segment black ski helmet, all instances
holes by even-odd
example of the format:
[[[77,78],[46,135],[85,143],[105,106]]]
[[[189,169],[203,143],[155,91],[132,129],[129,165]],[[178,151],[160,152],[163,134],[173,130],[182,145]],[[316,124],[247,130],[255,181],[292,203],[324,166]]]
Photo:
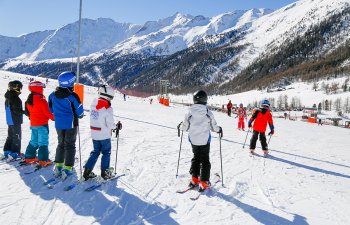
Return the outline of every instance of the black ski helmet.
[[[23,84],[18,80],[13,80],[15,81],[10,81],[8,84],[8,90],[13,90],[19,93],[20,93],[23,87]]]
[[[193,100],[194,104],[201,104],[205,105],[207,104],[207,100],[208,98],[206,92],[202,90],[198,90],[200,91],[195,92],[193,96]]]

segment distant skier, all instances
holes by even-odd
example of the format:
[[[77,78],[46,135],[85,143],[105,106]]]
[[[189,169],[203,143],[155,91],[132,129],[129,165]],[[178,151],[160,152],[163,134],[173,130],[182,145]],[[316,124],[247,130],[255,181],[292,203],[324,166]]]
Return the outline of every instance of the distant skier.
[[[6,120],[8,127],[8,135],[6,141],[4,145],[4,158],[10,160],[16,160],[21,158],[21,125],[23,122],[23,116],[24,112],[22,106],[22,102],[19,96],[23,87],[22,83],[17,80],[8,82],[8,89],[5,95],[5,104]]]
[[[263,151],[265,156],[269,155],[268,154],[268,147],[267,145],[265,133],[267,124],[269,124],[270,129],[270,133],[267,135],[273,135],[274,133],[274,127],[273,122],[272,115],[269,108],[271,103],[267,100],[263,100],[261,107],[255,110],[248,123],[248,127],[250,128],[252,127],[252,123],[254,122],[253,127],[253,134],[250,143],[250,151],[253,155],[258,137],[259,135],[262,148]]]
[[[241,102],[237,111],[237,115],[236,119],[238,116],[238,127],[239,131],[241,128],[244,132],[245,128],[245,124],[244,121],[247,116],[246,111],[244,108],[242,103]]]
[[[207,103],[207,94],[202,90],[195,92],[193,97],[194,105],[191,106],[188,113],[187,113],[183,122],[179,124],[179,128],[184,131],[189,131],[189,140],[192,146],[192,150],[194,155],[191,161],[191,167],[189,172],[192,176],[189,186],[195,186],[199,185],[199,191],[203,191],[209,187],[210,183],[209,184],[210,172],[211,166],[209,157],[211,136],[210,130],[215,132],[222,133],[222,128],[218,126],[214,118],[213,114],[206,105]]]
[[[320,117],[318,120],[318,126],[321,125],[322,127],[322,124],[323,126],[322,121]]]
[[[227,105],[227,110],[228,116],[230,116],[231,118],[232,106],[233,106],[231,102],[231,101],[230,99]]]
[[[72,175],[73,171],[72,170],[74,165],[76,149],[75,143],[79,124],[78,118],[82,118],[84,115],[84,110],[78,95],[73,92],[73,86],[76,79],[76,76],[74,72],[63,72],[58,76],[59,87],[57,87],[55,92],[51,93],[49,97],[49,105],[50,111],[54,114],[56,131],[58,136],[58,145],[56,150],[55,163],[55,176],[61,176],[66,177]]]
[[[123,96],[125,102],[126,100],[126,94],[124,92]]]
[[[29,83],[29,87],[30,93],[25,104],[25,111],[30,120],[31,139],[26,149],[25,156],[25,162],[29,163],[33,163],[39,161],[39,165],[46,166],[52,163],[49,159],[49,153],[48,149],[49,143],[49,132],[48,121],[49,119],[54,120],[54,116],[49,109],[48,104],[44,95],[43,94],[43,90],[46,86],[42,82],[38,81],[34,81]],[[37,148],[38,150],[38,158],[37,155]]]
[[[284,117],[286,121],[288,115],[287,112],[284,112]]]
[[[113,109],[111,106],[111,102],[114,97],[114,91],[111,87],[103,85],[98,90],[98,99],[94,99],[91,105],[90,117],[90,121],[91,135],[93,143],[93,150],[91,151],[89,159],[85,165],[85,169],[83,175],[86,181],[97,176],[92,172],[100,154],[102,152],[101,165],[101,177],[106,180],[112,178],[112,174],[110,170],[111,139],[112,129],[116,127],[114,123],[114,118]],[[120,121],[117,125],[121,126]]]

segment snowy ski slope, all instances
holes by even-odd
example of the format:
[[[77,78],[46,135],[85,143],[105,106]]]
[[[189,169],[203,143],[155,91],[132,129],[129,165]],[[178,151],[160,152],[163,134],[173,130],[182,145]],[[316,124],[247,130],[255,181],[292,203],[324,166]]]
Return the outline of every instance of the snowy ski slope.
[[[188,107],[174,105],[168,107],[131,97],[124,102],[121,95],[117,95],[113,101],[116,121],[121,119],[123,126],[120,135],[117,172],[128,174],[115,181],[111,182],[92,192],[82,191],[92,183],[85,183],[66,193],[63,188],[71,182],[60,183],[53,189],[49,189],[42,183],[51,177],[52,167],[25,176],[24,172],[34,169],[30,167],[19,167],[1,162],[0,167],[0,225],[7,225],[114,224],[241,224],[249,225],[262,224],[325,224],[350,224],[350,147],[349,140],[350,130],[331,126],[319,126],[298,121],[288,121],[275,118],[276,133],[272,138],[270,144],[272,158],[250,157],[248,153],[248,147],[241,149],[246,133],[236,129],[237,120],[222,113],[213,112],[219,125],[223,127],[224,133],[222,147],[225,188],[220,184],[196,201],[191,201],[190,197],[197,193],[191,191],[181,195],[174,192],[188,185],[191,155],[191,148],[184,134],[179,173],[179,178],[175,178],[180,139],[177,136],[176,126],[183,119]],[[87,159],[92,146],[89,128],[89,117],[88,113],[81,121],[80,132],[83,164]],[[211,149],[212,176],[220,170],[219,140],[217,134],[213,134]],[[24,75],[19,75],[8,72],[0,71],[0,83],[3,87],[0,91],[0,105],[4,105],[4,95],[9,79],[22,79],[26,86],[27,82]],[[1,151],[7,134],[4,107],[0,107],[0,143]],[[56,133],[52,121],[50,127],[50,158],[54,159],[55,149],[57,144]],[[23,126],[22,152],[30,139],[29,121],[25,118]],[[87,87],[84,106],[88,109],[91,101],[96,95],[96,89]],[[45,91],[46,96],[56,87],[56,81],[50,81]],[[113,137],[111,165],[114,165],[116,141]],[[25,87],[21,97],[24,102],[27,97],[28,91]],[[75,169],[79,178],[79,164],[77,160]],[[99,161],[94,171],[99,174]],[[262,154],[259,148],[256,153]]]

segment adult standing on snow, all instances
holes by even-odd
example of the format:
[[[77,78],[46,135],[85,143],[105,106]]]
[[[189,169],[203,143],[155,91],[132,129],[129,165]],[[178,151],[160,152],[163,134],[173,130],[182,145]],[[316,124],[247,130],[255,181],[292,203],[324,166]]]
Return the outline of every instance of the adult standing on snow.
[[[84,115],[84,110],[79,97],[76,93],[73,92],[73,86],[76,79],[76,76],[74,72],[63,72],[58,76],[59,87],[57,87],[55,92],[51,93],[49,97],[49,105],[50,111],[54,114],[55,120],[55,125],[58,136],[58,145],[56,150],[55,163],[55,176],[61,176],[66,177],[72,175],[73,171],[72,171],[74,164],[76,149],[75,143],[79,124],[78,118],[82,118]]]
[[[46,166],[52,163],[49,159],[49,153],[48,149],[49,141],[49,132],[48,121],[49,119],[54,120],[54,116],[50,111],[45,97],[43,94],[43,89],[46,87],[45,84],[39,81],[34,81],[29,83],[29,87],[30,93],[25,104],[25,111],[30,120],[31,139],[26,149],[25,158],[25,163],[34,163],[38,161],[40,166]],[[36,152],[38,148],[38,158]]]
[[[261,107],[255,110],[248,123],[248,127],[250,128],[252,127],[252,123],[254,122],[253,127],[253,134],[250,143],[250,150],[251,154],[254,154],[255,149],[258,136],[260,136],[260,140],[263,151],[265,156],[269,155],[268,154],[268,148],[265,134],[266,128],[268,123],[270,128],[270,133],[267,135],[273,135],[274,133],[274,127],[273,122],[272,115],[269,108],[271,103],[267,100],[263,100]]]
[[[230,99],[227,105],[227,110],[228,116],[230,116],[231,118],[232,106],[233,106],[231,102],[231,101]]]
[[[247,116],[246,111],[244,108],[242,103],[241,102],[237,111],[238,123],[238,127],[239,131],[241,128],[244,132],[245,126],[244,120]]]
[[[15,160],[21,157],[21,125],[23,122],[23,116],[24,112],[22,106],[22,102],[19,96],[23,87],[22,83],[18,80],[8,82],[8,89],[5,95],[5,104],[6,120],[8,127],[8,135],[6,141],[4,145],[4,155],[5,159]]]
[[[209,187],[209,183],[210,173],[211,166],[209,157],[211,136],[210,130],[220,133],[222,132],[222,128],[218,126],[216,122],[213,114],[206,105],[207,103],[207,96],[206,91],[200,90],[195,93],[193,97],[194,105],[191,106],[182,123],[181,130],[189,132],[189,140],[192,146],[192,150],[194,155],[191,161],[191,167],[189,172],[192,176],[189,186],[195,186],[199,185],[199,191],[203,191]]]
[[[99,157],[100,153],[102,153],[101,166],[101,177],[106,180],[112,178],[112,174],[110,170],[111,139],[112,129],[116,127],[114,123],[113,113],[113,109],[111,106],[111,102],[114,97],[114,90],[108,86],[104,85],[98,88],[98,99],[94,99],[91,105],[90,117],[90,121],[91,135],[93,143],[93,151],[91,151],[90,156],[84,168],[85,168],[83,176],[86,180],[96,177],[96,176],[92,171]]]

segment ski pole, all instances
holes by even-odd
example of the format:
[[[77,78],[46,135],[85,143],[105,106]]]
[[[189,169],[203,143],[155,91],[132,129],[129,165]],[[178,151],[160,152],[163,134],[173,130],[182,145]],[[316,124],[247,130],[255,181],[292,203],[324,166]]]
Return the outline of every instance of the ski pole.
[[[79,123],[77,127],[78,129],[78,136],[79,150],[79,157],[80,171],[80,180],[81,180],[83,176],[82,175],[82,165],[81,160],[82,162],[81,157],[82,159],[81,154],[81,147],[80,134],[80,130],[79,126],[80,128]]]
[[[123,129],[122,128],[122,123],[121,125],[120,120],[116,125],[116,129],[115,129],[117,141],[116,156],[114,171],[114,174],[116,174],[116,170],[117,164],[118,155],[119,139],[119,130]]]
[[[244,149],[245,148],[245,144],[249,133],[250,132],[250,128],[248,128],[246,136],[244,143],[242,147]]]
[[[179,165],[180,157],[182,145],[183,133],[183,131],[181,131],[181,136],[180,145],[178,159],[177,167],[176,178],[178,177],[178,173]]]
[[[268,145],[269,145],[272,135],[271,133],[267,144]]]
[[[220,155],[221,169],[221,177],[222,185],[224,188],[223,177],[223,170],[222,157],[221,144],[221,140],[223,135],[222,128],[221,131],[219,135],[220,150]]]

